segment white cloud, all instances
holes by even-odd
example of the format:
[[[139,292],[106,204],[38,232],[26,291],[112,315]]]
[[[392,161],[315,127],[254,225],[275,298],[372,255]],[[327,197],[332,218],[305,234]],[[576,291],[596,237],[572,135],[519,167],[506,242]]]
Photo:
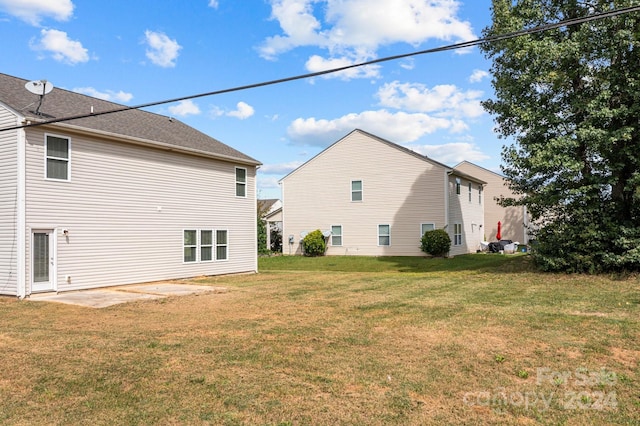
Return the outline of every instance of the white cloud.
[[[243,120],[250,117],[254,115],[254,108],[246,103],[244,102],[237,102],[237,109],[229,112],[225,115],[232,117],[239,118],[237,119]]]
[[[450,165],[454,165],[465,160],[473,162],[480,162],[489,159],[489,156],[480,151],[479,147],[472,143],[462,142],[453,143],[438,145],[407,145],[406,147],[412,150],[442,163]]]
[[[213,118],[223,116],[234,117],[243,120],[253,116],[255,111],[253,107],[242,101],[237,103],[235,110],[229,111],[225,111],[217,106],[213,107],[210,113]]]
[[[58,21],[67,21],[73,14],[74,5],[71,0],[0,0],[0,10],[4,11],[9,14],[14,16],[30,24],[36,26],[40,25],[41,20],[46,17],[50,17]]]
[[[89,61],[89,57],[88,50],[82,46],[80,42],[69,39],[66,32],[50,29],[52,30],[42,29],[39,42],[31,41],[30,46],[33,50],[50,52],[55,60],[73,65],[80,63]]]
[[[480,82],[481,81],[489,76],[488,72],[483,70],[475,69],[472,74],[469,78],[469,82],[474,83]]]
[[[315,64],[333,62],[338,58],[347,57],[359,62],[362,57],[374,57],[378,47],[398,43],[406,43],[416,46],[430,39],[453,41],[468,41],[476,38],[469,22],[458,19],[457,14],[461,2],[453,0],[339,0],[270,0],[272,8],[271,19],[279,22],[283,34],[268,37],[259,48],[261,56],[267,59],[274,59],[279,55],[300,46],[313,46],[328,50],[330,59],[312,59]],[[356,77],[363,77],[357,73]]]
[[[292,161],[292,162],[276,164],[266,164],[261,166],[259,170],[260,173],[272,175],[285,175],[289,173],[304,163],[301,161]]]
[[[182,100],[176,105],[169,106],[168,109],[171,114],[182,117],[189,115],[197,115],[201,113],[199,108],[192,100],[188,99],[189,100]]]
[[[176,40],[172,40],[164,33],[147,30],[145,33],[145,42],[149,45],[145,55],[156,65],[163,67],[174,67],[181,47]]]
[[[81,87],[72,89],[73,92],[84,94],[90,96],[108,101],[121,102],[125,103],[130,101],[133,97],[132,93],[127,93],[122,91],[118,91],[118,92],[110,90],[102,91],[102,92],[92,87]]]
[[[280,177],[272,176],[266,176],[261,174],[258,168],[257,180],[258,198],[264,199],[275,198],[279,198],[281,197],[279,181]]]
[[[355,60],[355,61],[346,57],[325,59],[318,55],[312,55],[306,63],[306,69],[310,72],[318,72],[345,67],[358,63],[364,62],[368,59]],[[355,67],[329,74],[322,75],[323,78],[340,77],[344,79],[361,78],[375,78],[379,76],[380,65],[368,65],[370,66]]]
[[[209,2],[208,6],[213,8],[217,8],[219,6],[219,2],[216,0],[209,0]]]
[[[321,146],[327,146],[351,131],[355,128],[360,128],[384,138],[399,143],[406,143],[415,141],[425,135],[433,133],[439,130],[455,130],[453,121],[443,118],[434,117],[423,113],[390,112],[386,110],[380,110],[349,114],[332,120],[309,118],[305,119],[299,118],[293,121],[287,129],[288,135],[293,144]]]
[[[472,118],[479,117],[485,113],[480,103],[483,92],[474,90],[462,91],[454,85],[439,85],[429,88],[422,84],[416,83],[402,83],[395,81],[384,85],[378,90],[376,95],[379,99],[381,106],[417,112],[433,113],[441,117]]]

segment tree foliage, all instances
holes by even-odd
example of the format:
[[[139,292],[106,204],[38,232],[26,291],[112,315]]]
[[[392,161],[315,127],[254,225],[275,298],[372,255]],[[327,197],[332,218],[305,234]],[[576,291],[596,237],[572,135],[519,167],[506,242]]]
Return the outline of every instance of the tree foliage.
[[[421,239],[421,250],[426,253],[436,257],[446,256],[450,249],[451,244],[451,240],[447,232],[442,229],[436,229],[434,230],[426,231]]]
[[[492,71],[495,98],[484,102],[484,107],[495,116],[500,136],[514,140],[513,144],[503,148],[503,171],[518,198],[503,201],[507,205],[526,205],[531,216],[539,225],[536,235],[538,242],[533,258],[543,269],[582,272],[595,272],[640,269],[640,13],[627,13],[619,16],[577,24],[533,34],[483,44],[482,49],[493,62]],[[493,24],[484,30],[485,36],[494,36],[545,24],[638,4],[639,0],[493,0]]]
[[[304,253],[303,255],[312,257],[325,255],[326,247],[326,243],[325,238],[323,234],[320,230],[315,230],[306,235],[303,239],[302,242]]]

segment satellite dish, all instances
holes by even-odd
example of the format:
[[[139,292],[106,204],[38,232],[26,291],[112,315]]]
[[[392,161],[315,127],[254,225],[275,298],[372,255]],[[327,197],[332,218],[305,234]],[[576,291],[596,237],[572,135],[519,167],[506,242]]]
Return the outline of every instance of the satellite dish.
[[[301,238],[304,238],[308,233],[308,231],[302,231],[300,234]]]
[[[332,233],[330,230],[325,231],[323,232],[323,236],[326,238],[330,237]]]
[[[45,95],[51,92],[54,87],[52,83],[45,80],[35,80],[29,82],[25,84],[25,88],[32,93],[40,96],[39,102],[38,106],[35,111],[36,115],[40,115],[39,109],[42,105],[43,100]]]
[[[52,83],[48,81],[44,80],[35,80],[29,82],[25,84],[26,89],[30,92],[37,95],[43,96],[51,92],[54,87]]]

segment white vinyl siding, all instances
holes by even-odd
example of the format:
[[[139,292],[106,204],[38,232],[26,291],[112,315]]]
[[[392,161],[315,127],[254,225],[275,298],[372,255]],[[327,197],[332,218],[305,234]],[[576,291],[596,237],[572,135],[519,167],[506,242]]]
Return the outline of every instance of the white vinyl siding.
[[[71,138],[47,134],[45,137],[45,178],[53,180],[61,180],[66,181],[70,180]]]
[[[342,246],[342,226],[340,225],[332,225],[331,228],[331,245],[334,246]]]
[[[527,223],[528,219],[525,213],[526,209],[522,206],[517,206],[503,207],[497,204],[497,200],[503,197],[508,198],[512,197],[517,198],[519,197],[511,191],[507,184],[507,179],[499,174],[476,165],[465,161],[455,167],[461,172],[478,178],[486,183],[482,188],[482,194],[479,200],[483,207],[483,224],[482,233],[486,240],[493,241],[497,231],[497,222],[502,221],[502,238],[509,239],[523,243],[528,243],[528,235],[524,224]]]
[[[420,237],[421,237],[428,231],[436,230],[435,229],[435,224],[433,223],[422,223],[420,226]]]
[[[236,167],[235,171],[236,177],[236,197],[246,197],[247,191],[246,187],[247,185],[247,169],[243,168]]]
[[[444,167],[421,156],[412,154],[374,138],[364,132],[354,131],[281,180],[283,207],[283,236],[293,235],[293,244],[287,246],[284,253],[301,254],[301,232],[317,229],[328,230],[330,225],[342,225],[342,246],[328,246],[326,255],[356,255],[379,256],[386,255],[409,256],[423,256],[416,233],[427,219],[439,228],[446,226],[444,202]],[[390,224],[394,236],[390,246],[378,246],[377,224]],[[363,202],[351,202],[352,180],[362,181],[363,187]]]
[[[378,245],[381,246],[390,246],[391,244],[390,225],[386,224],[381,224],[383,225],[378,225]]]
[[[68,238],[59,234],[57,256],[58,291],[65,291],[169,279],[256,271],[257,263],[255,180],[256,168],[252,166],[242,167],[246,172],[246,198],[235,197],[237,163],[77,135],[73,135],[73,180],[64,185],[54,185],[42,178],[44,151],[44,133],[40,128],[27,129],[27,227],[55,225],[60,233],[62,229],[69,229]],[[226,243],[227,259],[223,262],[184,262],[184,230],[221,229],[222,226],[234,239]],[[64,276],[71,277],[67,283]]]
[[[18,130],[0,132],[0,284],[0,294],[17,296],[18,258],[18,235],[17,231],[18,225],[18,154]],[[15,116],[0,105],[0,128],[18,125]]]
[[[360,180],[352,180],[351,183],[351,201],[362,201],[363,199],[363,190],[362,181]]]

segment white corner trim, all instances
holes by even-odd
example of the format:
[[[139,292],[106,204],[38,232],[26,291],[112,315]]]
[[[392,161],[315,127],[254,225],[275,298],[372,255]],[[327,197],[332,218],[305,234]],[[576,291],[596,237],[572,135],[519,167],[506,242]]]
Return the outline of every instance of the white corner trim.
[[[16,211],[17,215],[16,222],[16,235],[17,242],[16,246],[17,288],[17,297],[21,299],[26,296],[26,214],[26,134],[24,129],[17,130],[17,190]],[[16,125],[20,125],[19,118]]]

